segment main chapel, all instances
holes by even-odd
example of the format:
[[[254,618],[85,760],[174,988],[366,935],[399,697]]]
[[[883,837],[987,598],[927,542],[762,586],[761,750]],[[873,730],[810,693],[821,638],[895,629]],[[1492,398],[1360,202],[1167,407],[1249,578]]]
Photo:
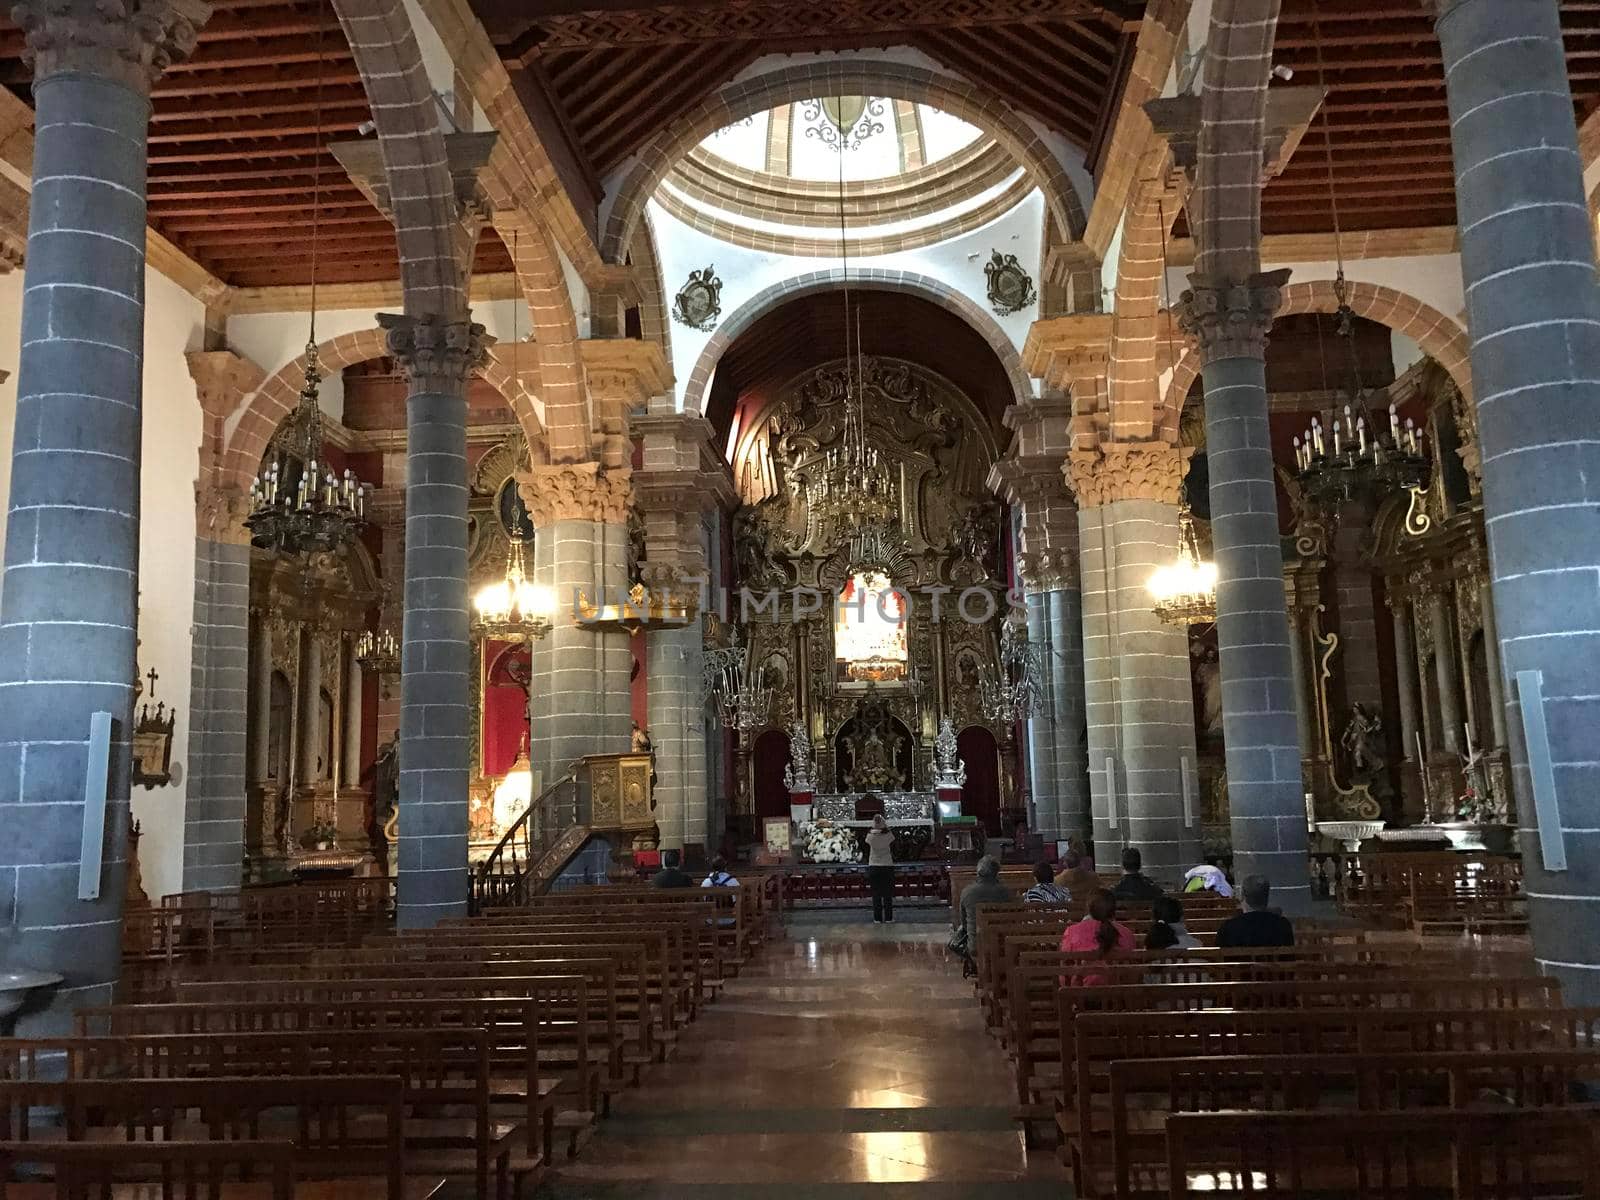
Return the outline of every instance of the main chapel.
[[[1023,1195],[1368,1194],[1367,1167],[1400,1172],[1411,1196],[1596,1195],[1600,942],[1600,12],[1569,0],[23,0],[0,27],[0,1173],[69,1195],[164,1196],[201,1174],[214,1197],[748,1195],[803,1184],[830,1198],[910,1182]]]

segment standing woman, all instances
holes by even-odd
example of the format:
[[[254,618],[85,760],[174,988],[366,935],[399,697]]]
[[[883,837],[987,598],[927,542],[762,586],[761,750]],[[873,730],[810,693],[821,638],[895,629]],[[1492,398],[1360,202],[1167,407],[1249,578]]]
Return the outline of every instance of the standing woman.
[[[882,813],[874,815],[872,826],[865,838],[869,851],[867,873],[873,904],[874,923],[893,923],[894,865],[892,853],[893,835]]]

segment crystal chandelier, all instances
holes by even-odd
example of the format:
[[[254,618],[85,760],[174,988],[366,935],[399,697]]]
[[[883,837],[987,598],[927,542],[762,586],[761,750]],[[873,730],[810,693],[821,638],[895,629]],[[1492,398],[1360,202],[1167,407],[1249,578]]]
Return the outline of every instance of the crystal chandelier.
[[[1331,433],[1323,428],[1320,417],[1314,417],[1304,434],[1293,439],[1297,471],[1307,498],[1335,517],[1343,504],[1356,500],[1374,501],[1387,493],[1420,488],[1428,478],[1424,435],[1408,417],[1402,426],[1395,405],[1389,404],[1386,421],[1376,421],[1362,380],[1355,338],[1355,315],[1348,302],[1348,289],[1343,267],[1341,230],[1327,105],[1322,108],[1324,152],[1337,268],[1334,286],[1336,301],[1336,334],[1345,344],[1350,374],[1349,400],[1333,418]],[[1318,8],[1314,8],[1313,34],[1317,53],[1319,86],[1326,80]]]
[[[1200,558],[1193,520],[1185,502],[1180,508],[1179,550],[1174,562],[1158,569],[1151,577],[1147,585],[1153,599],[1153,612],[1162,623],[1181,626],[1211,622],[1216,620],[1217,566]]]
[[[740,733],[747,733],[765,724],[769,718],[773,697],[773,688],[765,682],[760,671],[752,669],[738,631],[733,629],[728,646],[707,649],[704,654],[704,681],[706,689],[716,700],[723,725]]]
[[[825,521],[857,527],[883,525],[899,518],[899,488],[895,468],[878,449],[868,444],[865,411],[866,360],[862,350],[859,309],[855,314],[855,346],[851,346],[851,309],[843,163],[841,154],[838,184],[838,205],[843,284],[845,351],[843,421],[838,444],[828,449],[808,477],[806,495],[808,508]]]
[[[552,589],[532,582],[526,578],[522,538],[513,533],[510,539],[505,576],[480,588],[474,597],[473,631],[485,638],[507,641],[543,640],[552,627],[556,604]]]
[[[364,630],[355,647],[357,660],[363,669],[380,676],[395,674],[400,668],[400,645],[394,633],[389,629],[378,631]]]
[[[1000,638],[998,664],[984,664],[979,677],[980,705],[987,720],[997,725],[1008,725],[1029,718],[1042,695],[1045,670],[1044,649],[1030,645],[1025,625],[1017,619],[1008,619],[1003,624]]]
[[[364,524],[365,488],[348,468],[336,476],[323,458],[323,433],[319,391],[322,378],[316,345],[316,324],[319,253],[322,126],[323,36],[319,29],[314,182],[311,239],[311,303],[303,382],[296,407],[274,438],[277,449],[250,487],[251,512],[245,521],[257,546],[289,555],[335,552],[351,544]]]

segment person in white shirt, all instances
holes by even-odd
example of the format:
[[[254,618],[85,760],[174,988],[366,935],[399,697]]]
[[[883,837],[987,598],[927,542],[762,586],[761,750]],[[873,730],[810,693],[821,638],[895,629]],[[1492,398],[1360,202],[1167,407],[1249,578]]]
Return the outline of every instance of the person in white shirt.
[[[725,858],[719,856],[712,861],[710,872],[701,884],[702,888],[719,887],[735,887],[740,886],[738,879],[728,871],[728,864]]]
[[[874,923],[893,923],[894,874],[893,835],[882,813],[874,815],[872,827],[865,836],[868,852],[867,875],[873,902]]]

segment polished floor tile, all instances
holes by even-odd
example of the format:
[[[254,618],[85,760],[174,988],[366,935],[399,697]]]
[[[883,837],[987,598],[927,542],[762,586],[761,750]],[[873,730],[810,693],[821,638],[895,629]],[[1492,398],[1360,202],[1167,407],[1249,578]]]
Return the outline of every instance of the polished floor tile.
[[[1002,1189],[1009,1200],[1060,1199],[1071,1192],[1049,1149],[1029,1153],[1010,1114],[1011,1091],[1004,1055],[984,1030],[971,987],[945,954],[942,921],[875,926],[830,915],[792,921],[787,939],[774,942],[686,1032],[671,1063],[652,1069],[642,1088],[624,1095],[576,1163],[563,1165],[546,1189],[555,1200],[708,1200],[784,1195],[785,1200],[896,1200],[913,1188],[922,1200],[965,1200]]]

